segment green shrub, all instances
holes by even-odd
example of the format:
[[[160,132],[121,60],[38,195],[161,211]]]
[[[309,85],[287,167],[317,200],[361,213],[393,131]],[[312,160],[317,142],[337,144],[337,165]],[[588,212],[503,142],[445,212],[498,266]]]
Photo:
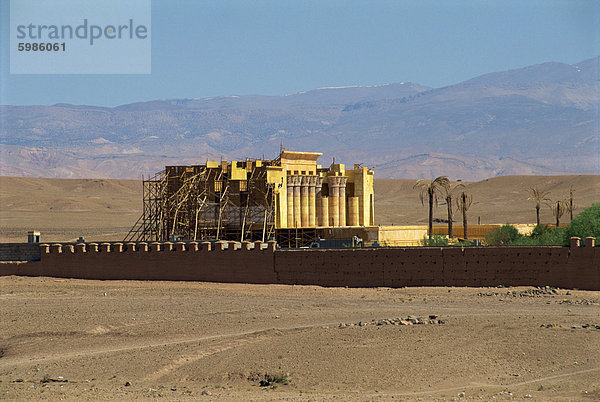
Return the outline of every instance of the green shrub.
[[[280,383],[286,385],[289,383],[288,376],[287,374],[279,374],[272,377],[272,382],[275,383]]]
[[[533,239],[536,245],[568,245],[569,243],[568,236],[566,236],[566,228],[562,227],[558,227],[560,228],[555,228],[551,229],[547,232],[541,234]]]
[[[600,238],[600,204],[593,204],[592,206],[584,210],[566,227],[551,228],[547,225],[539,225],[534,228],[530,236],[524,236],[518,233],[517,229],[511,225],[507,224],[497,229],[491,231],[485,236],[485,240],[488,245],[522,245],[526,246],[561,245],[568,245],[570,237],[576,236],[581,238],[590,237]]]
[[[499,228],[492,230],[485,235],[485,240],[488,245],[511,245],[516,243],[525,236],[521,235],[515,227],[509,224],[505,224]]]
[[[552,227],[551,229],[547,224],[539,224],[541,225],[536,225],[529,237],[533,239],[535,239],[548,233],[552,231]]]
[[[473,243],[471,241],[467,240],[462,240],[457,242],[453,244],[452,245],[452,246],[459,247],[468,247],[473,245]]]
[[[518,233],[517,229],[512,226],[507,224],[498,229],[494,229],[486,235],[485,240],[488,245],[505,245],[528,246],[566,245],[568,245],[568,237],[565,233],[565,228],[561,227],[557,228],[551,228],[546,225],[540,225],[535,227],[530,236],[525,236]]]
[[[284,374],[284,373],[272,375],[267,373],[263,374],[259,373],[252,373],[247,379],[254,381],[258,381],[261,387],[269,387],[276,388],[277,384],[288,385],[289,383],[289,373]]]
[[[449,241],[447,236],[445,235],[437,234],[433,234],[431,238],[425,237],[424,237],[423,241],[423,245],[429,247],[439,247],[448,246]]]
[[[565,228],[551,228],[546,225],[540,225],[535,227],[530,236],[522,236],[509,244],[514,245],[531,246],[558,245],[566,245],[569,243],[565,241]]]
[[[584,210],[567,226],[564,234],[566,243],[569,239],[569,238],[574,236],[582,238],[589,237],[593,237],[600,238],[600,204],[593,204],[592,206]]]

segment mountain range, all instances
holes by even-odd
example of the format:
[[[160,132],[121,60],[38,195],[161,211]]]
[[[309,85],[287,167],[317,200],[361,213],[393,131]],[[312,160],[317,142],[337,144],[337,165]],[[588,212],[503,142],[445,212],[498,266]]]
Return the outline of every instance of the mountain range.
[[[137,178],[150,175],[170,164],[191,164],[220,159],[238,160],[247,157],[276,157],[281,145],[290,150],[323,152],[320,164],[327,165],[333,160],[349,164],[360,163],[374,168],[379,178],[430,178],[445,174],[453,179],[478,180],[494,176],[516,174],[600,174],[600,56],[573,65],[551,62],[508,71],[491,73],[442,88],[432,88],[409,82],[372,86],[322,88],[285,96],[244,95],[207,98],[159,100],[109,107],[61,104],[49,106],[0,106],[0,175],[43,177],[84,177]]]

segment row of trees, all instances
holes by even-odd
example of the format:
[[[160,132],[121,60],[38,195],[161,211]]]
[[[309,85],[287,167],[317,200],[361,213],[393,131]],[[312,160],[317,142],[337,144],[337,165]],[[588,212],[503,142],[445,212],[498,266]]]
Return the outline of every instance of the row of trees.
[[[434,206],[438,206],[440,199],[446,201],[448,218],[448,237],[453,238],[453,224],[454,212],[460,210],[462,214],[463,226],[463,238],[468,240],[467,212],[472,203],[472,196],[467,192],[466,187],[462,184],[452,185],[449,179],[445,176],[441,176],[431,180],[418,179],[414,187],[419,190],[419,197],[423,206],[427,200],[429,209],[428,222],[428,235],[431,240],[433,231],[433,212]]]
[[[536,222],[539,227],[540,223],[540,211],[542,204],[545,204],[551,208],[553,215],[556,219],[556,227],[559,227],[561,218],[565,212],[569,212],[571,222],[573,219],[573,212],[575,208],[573,195],[574,191],[572,187],[569,190],[569,197],[561,200],[552,201],[548,196],[550,195],[550,191],[545,191],[541,190],[537,187],[534,187],[530,189],[530,196],[528,199],[535,202],[536,212]]]
[[[523,235],[513,226],[509,224],[504,225],[487,233],[485,237],[486,244],[491,245],[523,245],[527,246],[538,245],[561,245],[565,246],[569,245],[569,239],[574,236],[584,238],[589,236],[599,238],[600,236],[600,204],[593,204],[592,206],[585,209],[580,213],[565,227],[551,227],[543,224],[537,225],[529,235]]]
[[[438,207],[439,201],[443,199],[446,203],[447,208],[448,234],[449,239],[453,237],[453,228],[454,212],[460,210],[462,214],[463,226],[463,237],[466,241],[468,237],[467,212],[472,204],[472,196],[467,191],[466,187],[462,184],[458,184],[452,185],[449,179],[445,176],[441,176],[431,180],[419,179],[413,187],[419,190],[419,197],[423,206],[427,201],[429,210],[428,217],[428,236],[431,240],[433,233],[433,216],[434,206]],[[540,210],[543,203],[551,208],[553,215],[556,219],[556,227],[560,227],[560,220],[564,213],[568,211],[570,217],[570,221],[573,221],[573,212],[575,208],[573,195],[574,191],[571,186],[568,198],[552,201],[549,197],[550,191],[540,190],[537,186],[530,189],[530,196],[528,199],[535,202],[537,227],[540,227]]]

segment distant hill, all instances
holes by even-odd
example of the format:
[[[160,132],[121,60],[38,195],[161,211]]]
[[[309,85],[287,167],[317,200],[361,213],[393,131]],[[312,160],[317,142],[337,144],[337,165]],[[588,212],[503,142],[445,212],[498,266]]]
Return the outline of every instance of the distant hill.
[[[250,95],[195,99],[160,100],[122,105],[114,108],[59,104],[51,106],[0,106],[0,174],[45,177],[94,177],[135,178],[158,171],[166,164],[202,163],[207,159],[276,156],[281,143],[289,149],[324,152],[321,164],[329,164],[332,158],[347,163],[363,162],[369,166],[376,166],[377,177],[411,178],[444,175],[465,180],[476,180],[505,174],[600,174],[600,153],[599,116],[600,102],[599,57],[575,64],[546,63],[508,71],[486,74],[455,85],[435,89],[408,82],[368,87],[323,88],[285,96]]]

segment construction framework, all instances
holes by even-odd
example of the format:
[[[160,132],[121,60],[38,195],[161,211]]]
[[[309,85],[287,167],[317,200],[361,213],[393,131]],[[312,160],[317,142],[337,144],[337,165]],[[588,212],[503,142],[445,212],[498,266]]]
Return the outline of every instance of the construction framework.
[[[326,229],[334,228],[338,233],[343,228],[359,228],[373,225],[374,213],[373,171],[358,164],[351,169],[346,169],[344,164],[334,163],[325,168],[316,163],[320,153],[282,150],[276,159],[248,159],[240,161],[208,161],[202,165],[180,166],[169,166],[149,179],[143,181],[143,213],[126,237],[124,241],[199,241],[210,240],[251,241],[275,239],[282,247],[304,247],[320,237]]]
[[[232,175],[233,169],[228,169],[228,163],[188,166],[168,166],[149,180],[143,180],[143,213],[126,237],[124,241],[165,241],[190,240],[194,241],[219,239],[223,240],[250,241],[258,240],[265,241],[274,237],[275,223],[275,202],[273,189],[274,185],[267,182],[267,167],[277,165],[279,159],[266,161],[248,160],[236,163],[236,168],[248,173],[242,177]]]

